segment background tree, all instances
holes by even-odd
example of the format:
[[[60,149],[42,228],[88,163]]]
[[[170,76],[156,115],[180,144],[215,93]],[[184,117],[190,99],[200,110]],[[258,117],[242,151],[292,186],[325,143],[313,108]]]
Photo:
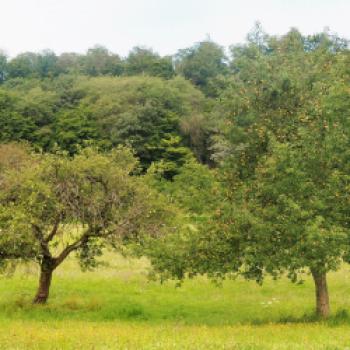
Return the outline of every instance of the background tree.
[[[190,48],[179,50],[175,57],[175,63],[176,71],[201,89],[206,94],[210,96],[216,96],[217,94],[213,78],[214,79],[221,75],[228,73],[226,62],[226,57],[223,48],[210,40],[199,42],[199,43]]]
[[[110,53],[105,47],[98,45],[88,50],[86,55],[81,57],[82,61],[82,68],[85,73],[90,76],[110,75],[113,76],[117,75],[121,75],[123,71],[123,65],[121,60],[119,56],[115,54]]]
[[[204,126],[200,132],[195,132],[194,115],[200,121],[205,120],[205,98],[198,90],[185,80],[179,77],[167,80],[155,77],[144,76],[132,77],[99,77],[89,78],[71,75],[57,77],[53,79],[10,79],[2,86],[3,105],[0,115],[0,142],[26,140],[46,151],[52,151],[58,146],[71,154],[88,141],[97,144],[107,150],[119,144],[132,145],[145,170],[153,161],[170,160],[169,165],[181,166],[184,162],[187,154],[192,150],[200,160],[205,160],[206,147]],[[185,122],[192,127],[184,128]]]
[[[171,147],[171,152],[177,157],[172,160],[180,167],[187,152],[183,152],[186,145],[182,137],[180,125],[182,119],[193,114],[202,114],[202,107],[203,95],[185,80],[179,77],[171,80],[165,80],[154,77],[136,77],[110,78],[106,77],[79,81],[77,87],[84,96],[81,100],[81,106],[88,106],[91,114],[96,122],[99,134],[109,141],[110,145],[127,144],[131,145],[140,159],[144,170],[153,162],[167,158]],[[175,153],[174,147],[180,147]]]
[[[129,54],[125,61],[125,71],[126,75],[145,75],[156,76],[168,79],[172,78],[174,75],[174,70],[171,57],[162,57],[150,49],[139,47],[135,47]]]
[[[76,53],[64,52],[57,57],[57,68],[61,75],[62,74],[82,74],[83,70],[82,55]]]
[[[17,77],[23,78],[32,77],[36,76],[37,70],[37,66],[38,54],[30,52],[26,52],[18,55],[14,58],[10,60],[7,67],[8,73],[9,78],[19,78]]]
[[[51,78],[57,76],[60,72],[58,67],[57,64],[58,59],[56,55],[53,51],[48,50],[44,50],[38,55],[37,60],[37,74],[40,78],[51,77]]]
[[[0,51],[0,84],[2,84],[5,80],[7,72],[7,57],[4,53]]]
[[[186,162],[181,167],[177,169],[177,173],[172,177],[172,181],[168,181],[163,175],[164,169],[161,164],[154,163],[148,172],[152,184],[160,191],[168,196],[173,203],[191,216],[197,222],[211,217],[218,207],[223,197],[223,190],[217,169],[210,169],[207,165],[198,163],[193,156],[188,158]]]
[[[0,137],[2,142],[25,140],[29,141],[33,140],[33,134],[35,130],[35,123],[29,120],[19,112],[16,109],[18,101],[18,97],[14,93],[10,93],[5,90],[0,89]]]

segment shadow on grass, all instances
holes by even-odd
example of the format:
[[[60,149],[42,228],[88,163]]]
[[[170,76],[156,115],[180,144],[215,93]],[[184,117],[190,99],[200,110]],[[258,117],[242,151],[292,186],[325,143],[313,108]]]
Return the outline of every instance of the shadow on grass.
[[[0,305],[0,320],[21,320],[50,321],[81,320],[85,321],[102,322],[118,321],[139,322],[160,323],[165,322],[186,324],[190,325],[223,326],[245,325],[262,326],[268,324],[305,324],[320,323],[330,326],[350,325],[350,312],[344,309],[340,309],[326,320],[320,318],[313,313],[307,313],[301,316],[289,315],[278,317],[270,317],[267,315],[264,317],[247,319],[231,318],[214,310],[188,309],[181,305],[170,305],[165,309],[151,308],[141,304],[128,300],[123,300],[118,306],[114,305],[109,306],[103,303],[98,299],[91,299],[87,300],[79,297],[73,297],[67,298],[58,303],[49,303],[46,305],[32,305],[31,298],[27,295],[23,295],[18,298],[7,303],[3,301]]]
[[[150,317],[143,306],[136,303],[131,302],[121,305],[117,308],[113,307],[108,308],[97,299],[85,300],[83,298],[71,297],[57,304],[53,304],[49,303],[36,305],[32,303],[32,299],[27,296],[22,296],[8,303],[0,303],[0,319],[13,319],[45,321],[52,320],[75,320],[98,321],[113,321],[117,320],[134,321],[147,321]]]
[[[333,315],[326,319],[320,317],[314,313],[307,313],[303,315],[298,317],[299,316],[289,315],[283,316],[273,321],[268,321],[261,319],[257,320],[253,320],[248,324],[257,325],[263,325],[267,323],[272,324],[291,324],[295,323],[296,324],[305,323],[309,324],[316,323],[322,323],[331,326],[347,325],[350,324],[350,315],[348,311],[344,309],[339,310]]]

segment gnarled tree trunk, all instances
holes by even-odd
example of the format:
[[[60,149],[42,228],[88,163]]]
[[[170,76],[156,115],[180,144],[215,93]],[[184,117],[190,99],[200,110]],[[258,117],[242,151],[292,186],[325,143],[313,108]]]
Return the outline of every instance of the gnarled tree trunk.
[[[40,229],[35,226],[35,233],[38,238],[42,248],[43,256],[40,266],[40,274],[39,285],[37,293],[32,303],[39,304],[45,304],[49,296],[49,292],[52,278],[53,271],[68,257],[70,253],[80,248],[84,244],[88,243],[89,239],[92,235],[91,234],[91,230],[89,229],[75,242],[65,247],[65,248],[57,257],[53,257],[50,252],[49,248],[48,243],[54,236],[57,231],[58,223],[57,223],[49,237],[45,239]],[[96,232],[100,232],[96,230],[95,235],[96,237]]]
[[[33,303],[38,304],[45,304],[48,298],[49,294],[50,284],[51,286],[52,275],[55,268],[53,259],[44,257],[40,267],[40,276],[38,289],[35,298],[34,297]]]
[[[313,270],[311,270],[315,285],[316,305],[316,311],[317,315],[323,318],[327,318],[329,316],[330,312],[329,297],[327,284],[326,273]]]

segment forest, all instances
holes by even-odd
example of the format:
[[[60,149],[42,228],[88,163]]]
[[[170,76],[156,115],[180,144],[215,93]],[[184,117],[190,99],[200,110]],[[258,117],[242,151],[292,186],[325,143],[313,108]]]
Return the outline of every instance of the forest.
[[[257,24],[244,43],[225,48],[208,38],[170,56],[161,56],[150,48],[136,47],[124,58],[98,44],[84,53],[25,52],[11,58],[0,52],[0,265],[2,276],[0,291],[4,299],[20,290],[25,292],[24,298],[0,304],[5,308],[0,323],[10,319],[15,323],[22,318],[65,319],[66,310],[59,295],[70,296],[70,283],[80,284],[76,277],[61,277],[59,271],[77,263],[85,274],[81,283],[86,285],[87,294],[103,295],[111,282],[101,278],[92,291],[88,285],[110,263],[117,270],[129,261],[142,265],[153,292],[171,300],[170,293],[205,294],[205,288],[223,296],[231,285],[243,304],[249,290],[259,295],[261,288],[270,288],[272,295],[279,289],[294,295],[312,278],[313,288],[302,289],[304,294],[282,310],[277,318],[293,322],[320,322],[320,327],[343,318],[350,323],[350,305],[339,297],[339,282],[345,281],[341,288],[350,288],[347,273],[350,254],[350,57],[348,40],[326,31],[318,34],[304,35],[295,28],[281,36],[268,34]],[[205,310],[191,312],[193,303],[181,314],[174,305],[174,319],[196,324],[195,320]],[[80,299],[69,306],[96,319],[99,312]],[[144,311],[136,307],[113,319],[137,321]],[[38,275],[22,282],[17,274],[37,264]],[[234,317],[235,311],[222,304],[222,317]],[[130,293],[130,286],[119,281],[119,293]],[[250,320],[260,318],[251,309],[247,314]],[[336,305],[333,311],[330,289],[335,292]],[[303,300],[313,300],[314,306],[303,307]],[[253,349],[266,347],[230,347],[224,349]],[[219,343],[208,344],[206,348],[219,349]],[[149,318],[165,317],[159,310]],[[105,308],[113,309],[113,302],[107,302]],[[164,344],[158,348],[178,349]],[[145,348],[138,343],[129,348]],[[236,322],[246,322],[244,316]]]

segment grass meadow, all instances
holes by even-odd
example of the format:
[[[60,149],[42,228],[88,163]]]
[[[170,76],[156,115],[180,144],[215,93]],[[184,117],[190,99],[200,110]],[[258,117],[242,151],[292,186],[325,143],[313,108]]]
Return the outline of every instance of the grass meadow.
[[[307,275],[303,284],[295,285],[284,279],[277,281],[267,280],[262,287],[253,282],[241,280],[225,281],[221,287],[216,286],[205,278],[198,278],[187,281],[178,289],[173,281],[162,284],[147,280],[148,265],[146,260],[128,260],[118,256],[108,255],[108,265],[93,272],[81,273],[74,259],[70,259],[57,269],[54,276],[49,302],[44,306],[33,306],[31,301],[37,286],[37,269],[34,265],[23,266],[11,277],[0,277],[0,349],[233,349],[237,350],[270,349],[350,349],[350,266],[345,266],[341,271],[328,275],[332,310],[332,317],[326,322],[317,321],[313,316],[314,300],[314,290],[312,281]]]

